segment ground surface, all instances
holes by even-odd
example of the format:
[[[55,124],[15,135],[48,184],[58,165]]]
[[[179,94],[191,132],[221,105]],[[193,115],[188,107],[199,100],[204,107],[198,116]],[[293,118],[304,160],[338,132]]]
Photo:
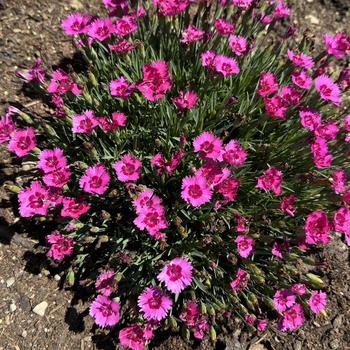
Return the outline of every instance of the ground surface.
[[[26,170],[30,169],[30,163],[19,166],[1,146],[0,154],[0,350],[25,350],[29,349],[52,350],[114,349],[110,339],[103,332],[93,330],[93,321],[87,316],[87,303],[74,299],[70,291],[63,289],[60,275],[39,266],[39,261],[31,252],[37,243],[37,237],[34,229],[28,237],[18,222],[14,199],[5,189],[3,185],[23,180]],[[48,65],[62,63],[63,57],[71,57],[73,51],[69,41],[60,30],[59,21],[68,13],[74,10],[89,12],[96,12],[100,7],[97,0],[0,0],[0,114],[9,102],[35,113],[44,115],[50,111],[38,100],[29,98],[14,75],[15,69],[26,67],[33,59],[35,55],[41,56]],[[261,350],[266,349],[316,350],[321,349],[350,349],[350,296],[349,253],[347,248],[340,240],[335,239],[323,255],[325,277],[329,284],[329,300],[328,317],[311,318],[303,329],[292,334],[268,333],[261,336],[249,336],[238,328],[221,336],[216,344],[204,342],[198,349],[224,349],[228,350],[243,349]],[[319,44],[320,36],[323,31],[334,32],[345,27],[349,20],[349,0],[294,0],[294,19],[303,29],[310,28],[310,33],[317,37],[316,44]],[[161,341],[153,348],[167,350],[196,348],[194,344],[186,344],[179,337],[171,336]],[[43,302],[47,302],[48,306],[43,316],[34,313],[33,308]]]

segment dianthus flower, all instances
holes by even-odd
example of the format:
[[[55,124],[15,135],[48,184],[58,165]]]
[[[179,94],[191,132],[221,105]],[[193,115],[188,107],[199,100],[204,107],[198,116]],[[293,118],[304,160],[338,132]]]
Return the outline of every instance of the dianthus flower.
[[[290,85],[286,85],[281,88],[281,91],[279,95],[287,104],[292,105],[297,105],[300,101],[301,98],[303,94],[298,90],[292,86]]]
[[[120,344],[129,348],[132,350],[143,350],[144,348],[146,339],[145,338],[145,334],[144,329],[140,326],[136,324],[132,325],[124,328],[119,331],[119,340]]]
[[[10,140],[11,136],[11,135],[15,129],[15,125],[10,114],[6,113],[8,114],[3,115],[0,120],[0,144]]]
[[[154,207],[158,207],[161,203],[161,202],[160,198],[156,195],[155,195],[153,190],[149,189],[145,189],[141,192],[140,192],[136,199],[133,200],[133,205],[136,209],[136,213],[139,214],[142,212]]]
[[[178,96],[174,98],[172,98],[172,101],[176,106],[179,110],[187,109],[191,109],[194,108],[198,101],[198,95],[193,91],[185,91],[187,92],[180,91]]]
[[[194,152],[198,152],[198,153],[200,157],[204,158],[217,159],[220,155],[220,153],[222,149],[222,140],[211,132],[207,131],[205,131],[196,137],[193,141]]]
[[[251,6],[253,2],[253,0],[232,0],[232,3],[236,6],[242,8],[247,8]]]
[[[230,34],[229,40],[228,42],[231,49],[234,54],[239,57],[245,54],[248,50],[248,45],[247,41],[243,36],[231,35]]]
[[[313,68],[314,64],[314,62],[311,56],[309,56],[303,53],[295,53],[292,51],[288,49],[288,56],[289,58],[295,66],[307,69],[309,69]]]
[[[323,37],[324,42],[327,52],[329,55],[333,55],[338,58],[343,58],[347,53],[350,49],[350,37],[346,35],[346,34],[342,32],[338,32],[333,36],[329,34],[325,34]]]
[[[73,240],[72,238],[68,238],[63,235],[59,232],[55,231],[46,237],[47,242],[51,244],[50,248],[47,253],[47,256],[53,259],[58,261],[62,260],[66,257],[64,256],[68,256],[72,255],[73,251]]]
[[[308,108],[302,108],[299,113],[301,125],[310,131],[315,131],[321,124],[321,118],[320,114],[313,110]]]
[[[236,230],[237,232],[241,232],[245,233],[248,232],[248,228],[245,226],[248,224],[248,220],[245,218],[240,214],[235,214],[234,216],[236,223]]]
[[[143,312],[146,319],[153,319],[159,321],[166,317],[168,313],[172,307],[172,301],[160,288],[156,287],[150,287],[146,288],[138,298],[138,305],[142,312]]]
[[[214,61],[214,65],[216,72],[220,73],[225,77],[236,74],[238,74],[240,71],[238,64],[236,60],[227,56],[217,54],[215,57]]]
[[[210,69],[214,70],[215,68],[214,64],[215,58],[217,54],[213,51],[208,50],[208,51],[203,52],[201,55],[201,63],[203,67],[207,67]]]
[[[304,228],[306,236],[306,243],[311,244],[315,244],[319,243],[323,244],[327,244],[330,240],[329,233],[331,230],[331,226],[328,221],[327,214],[323,211],[319,210],[311,213],[307,216],[306,221]]]
[[[222,155],[223,160],[227,162],[228,164],[236,166],[242,165],[244,164],[247,157],[247,153],[244,148],[240,145],[238,141],[234,140],[231,140],[225,145],[223,154]]]
[[[116,172],[118,180],[124,182],[132,181],[136,181],[140,178],[141,168],[142,164],[140,160],[133,156],[129,154],[125,154],[120,160],[115,163],[114,164],[114,168]]]
[[[235,26],[231,23],[222,18],[220,18],[215,20],[214,25],[218,33],[223,36],[226,35],[231,34],[234,30]]]
[[[279,319],[278,328],[279,330],[284,331],[290,330],[291,331],[303,325],[304,321],[304,314],[301,305],[297,303],[297,304],[293,305],[291,308],[286,310],[280,320]]]
[[[273,301],[274,306],[277,311],[282,312],[289,308],[295,304],[295,295],[288,289],[281,289],[276,292],[274,296]]]
[[[64,197],[62,201],[63,206],[61,212],[61,216],[64,217],[70,217],[74,219],[78,219],[81,215],[85,214],[90,208],[90,204],[81,200],[69,197]]]
[[[97,292],[103,295],[108,297],[109,296],[114,292],[116,288],[116,284],[115,275],[114,271],[107,271],[102,273],[101,273],[96,280],[95,285]]]
[[[258,87],[257,92],[260,96],[264,97],[271,94],[272,93],[278,91],[279,87],[276,76],[271,72],[263,72],[260,74],[260,78]]]
[[[321,97],[324,100],[333,102],[335,105],[339,105],[341,102],[341,94],[340,89],[336,83],[329,77],[325,75],[320,75],[322,76],[318,76],[315,80],[315,86]]]
[[[12,134],[7,147],[9,151],[14,152],[18,157],[22,157],[26,155],[36,146],[36,142],[35,131],[33,128],[25,128],[23,129],[15,129]]]
[[[94,318],[96,324],[103,328],[107,326],[113,326],[119,322],[120,316],[119,314],[120,306],[116,301],[110,299],[106,296],[98,295],[91,304],[89,312],[90,316]]]
[[[213,188],[219,185],[224,181],[230,177],[231,173],[229,169],[227,168],[222,168],[220,164],[220,163],[214,161],[210,159],[207,159],[203,165],[195,172],[195,176],[200,176],[205,178],[210,188]]]
[[[317,314],[318,313],[322,311],[326,306],[327,300],[327,296],[325,292],[319,291],[312,291],[311,295],[308,301],[308,303],[312,311]]]
[[[302,70],[298,71],[295,71],[291,74],[292,82],[299,87],[303,89],[310,90],[310,89],[312,85],[312,78],[308,75],[306,71]]]
[[[110,176],[105,166],[101,164],[98,164],[91,167],[87,168],[84,174],[80,179],[79,183],[81,188],[86,192],[101,195],[107,190],[108,184],[110,180]]]
[[[72,120],[72,129],[73,133],[91,133],[96,126],[98,125],[98,121],[93,111],[89,110],[85,110],[82,114],[77,114],[73,115]]]
[[[250,276],[249,275],[247,272],[239,268],[237,271],[235,279],[230,283],[231,288],[236,291],[238,291],[242,290],[246,288],[248,284]]]
[[[314,142],[311,145],[311,151],[313,156],[313,160],[316,167],[318,168],[322,168],[329,167],[331,164],[332,158],[332,154],[329,153],[327,143],[324,139],[320,137],[316,137]]]
[[[173,260],[166,264],[162,271],[157,276],[158,280],[165,283],[166,288],[170,291],[175,294],[179,293],[184,289],[191,284],[192,278],[192,265],[190,261],[186,258],[182,258],[178,257],[173,259]]]
[[[277,18],[282,18],[289,17],[290,13],[290,10],[285,3],[281,0],[277,0],[277,5],[274,10],[273,13],[273,15]]]
[[[58,70],[53,71],[51,75],[51,79],[48,85],[47,89],[49,93],[56,94],[62,94],[67,92],[71,92],[75,95],[79,95],[81,92],[81,90],[78,85],[71,80],[68,74],[61,69],[56,69]]]
[[[305,294],[306,294],[307,291],[305,285],[301,283],[299,283],[291,285],[290,290],[295,294],[299,296],[301,296]]]
[[[336,194],[340,194],[346,191],[346,172],[342,169],[337,169],[332,172],[332,188]]]
[[[239,180],[232,177],[229,177],[221,182],[215,187],[215,191],[216,191],[221,194],[224,198],[224,200],[223,204],[227,203],[227,202],[235,200],[239,188],[240,182]]]
[[[71,171],[66,167],[64,168],[57,169],[45,174],[43,177],[43,182],[48,186],[54,187],[61,188],[67,183],[71,175]]]
[[[282,184],[282,172],[276,168],[274,167],[269,167],[268,169],[264,171],[263,175],[259,176],[258,178],[257,185],[256,187],[261,189],[265,191],[270,190],[276,194],[276,195],[280,195],[282,191],[281,182]]]
[[[73,13],[75,14],[71,14],[63,20],[61,24],[63,29],[67,35],[76,35],[84,33],[86,33],[89,28],[89,23],[91,19],[92,18],[88,15],[83,14],[79,13]]]
[[[190,0],[152,0],[152,1],[155,6],[159,5],[159,13],[163,15],[170,16],[174,16],[184,11],[190,3]]]
[[[125,77],[120,77],[120,78],[110,81],[110,92],[111,96],[119,97],[122,98],[126,98],[130,96],[133,92],[135,88],[135,84],[130,84]]]
[[[113,112],[111,118],[105,117],[97,117],[97,120],[102,129],[106,131],[111,131],[117,129],[117,128],[122,126],[126,126],[126,123],[127,117],[124,113],[120,112]]]
[[[275,242],[274,243],[271,250],[272,254],[273,255],[282,259],[283,257],[283,253],[291,251],[290,250],[289,240],[285,240],[281,243]]]
[[[333,219],[334,227],[337,232],[340,232],[346,234],[344,235],[349,235],[350,233],[350,211],[349,209],[345,207],[340,207],[335,213]]]
[[[280,119],[284,119],[286,116],[285,114],[287,110],[287,105],[284,99],[278,95],[274,95],[272,98],[266,97],[263,100],[263,102],[265,107],[266,113],[272,117]]]
[[[29,66],[27,70],[17,70],[16,73],[19,77],[21,79],[25,82],[33,82],[31,81],[43,83],[45,80],[46,71],[42,66],[42,62],[40,58],[36,58],[34,64],[30,66]]]
[[[113,32],[114,34],[115,30],[115,26],[111,20],[110,18],[104,18],[100,19],[95,19],[89,26],[88,33],[90,37],[99,41],[103,41],[110,37]]]
[[[280,205],[280,209],[284,212],[290,216],[294,216],[295,212],[295,209],[294,204],[296,200],[296,196],[293,194],[286,197],[282,197],[281,203]]]
[[[204,36],[205,32],[199,28],[198,28],[193,25],[191,25],[181,32],[182,38],[180,41],[183,43],[192,43],[201,40]]]
[[[58,148],[51,149],[45,149],[40,152],[37,167],[42,170],[46,173],[63,168],[67,167],[67,159],[64,155],[63,150],[59,148]]]
[[[253,252],[254,248],[255,241],[254,240],[252,237],[245,236],[243,235],[239,235],[235,240],[235,241],[237,244],[237,248],[238,252],[241,257],[246,258]]]
[[[122,52],[130,52],[135,48],[135,44],[124,39],[119,39],[113,44],[108,44],[108,46],[111,51]]]
[[[41,215],[45,216],[47,213],[49,205],[48,195],[47,191],[45,187],[43,187],[41,183],[37,181],[32,181],[30,186],[21,190],[18,194],[18,198],[20,206],[19,209],[20,215],[23,217],[30,217],[36,215]]]
[[[138,27],[134,17],[132,16],[127,15],[117,19],[115,23],[115,29],[114,33],[120,36],[126,36],[132,33],[137,30]]]
[[[193,206],[196,207],[200,206],[205,203],[209,202],[212,196],[212,192],[209,187],[205,178],[202,176],[196,175],[198,176],[189,176],[185,177],[182,181],[182,189],[181,196],[185,201],[189,203]]]

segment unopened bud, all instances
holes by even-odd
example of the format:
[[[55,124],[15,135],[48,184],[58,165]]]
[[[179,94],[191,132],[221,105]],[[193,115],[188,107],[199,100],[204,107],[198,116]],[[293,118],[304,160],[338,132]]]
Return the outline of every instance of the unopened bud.
[[[98,83],[96,78],[94,74],[90,71],[89,73],[88,71],[88,77],[93,86],[98,87]]]
[[[320,277],[316,275],[311,273],[307,273],[306,275],[309,280],[310,281],[314,284],[320,287],[324,287],[324,285],[325,285],[323,281]]]
[[[210,339],[213,341],[215,341],[217,337],[217,335],[214,327],[212,326],[211,326],[209,331]]]

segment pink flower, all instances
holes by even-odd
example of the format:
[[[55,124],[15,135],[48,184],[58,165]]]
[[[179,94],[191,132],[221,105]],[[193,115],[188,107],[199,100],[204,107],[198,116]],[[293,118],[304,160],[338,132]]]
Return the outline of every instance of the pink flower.
[[[47,242],[51,244],[51,246],[48,252],[47,251],[47,256],[53,259],[54,260],[58,260],[58,261],[62,260],[66,257],[64,256],[68,256],[72,255],[73,251],[73,239],[71,238],[67,238],[59,232],[55,231],[46,237]]]
[[[330,240],[329,233],[331,230],[331,226],[328,221],[327,214],[323,211],[319,210],[311,213],[307,216],[306,221],[304,228],[306,236],[306,243],[311,244],[315,244],[319,243],[323,244],[327,244]]]
[[[15,129],[15,125],[10,115],[8,114],[6,114],[2,116],[0,120],[0,144],[10,140],[11,136],[11,135]]]
[[[103,3],[106,8],[119,9],[117,8],[123,9],[128,7],[128,0],[102,0]]]
[[[223,160],[227,162],[228,164],[236,166],[244,164],[246,160],[247,156],[247,152],[241,146],[238,141],[234,140],[232,140],[227,144],[225,145],[224,152],[222,156]]]
[[[294,204],[296,200],[296,196],[293,194],[286,197],[282,197],[280,208],[283,211],[290,216],[292,216],[293,217],[295,213],[295,209]]]
[[[117,19],[115,23],[115,29],[114,33],[120,36],[126,36],[132,33],[137,30],[138,27],[134,17],[132,16],[124,16],[122,17]]]
[[[222,194],[224,198],[224,203],[222,204],[226,204],[227,202],[235,200],[239,188],[240,182],[240,181],[232,177],[226,179],[219,183],[215,189],[217,192]]]
[[[159,5],[159,13],[163,15],[172,16],[174,16],[184,11],[189,4],[191,0],[152,0],[153,4],[155,5]]]
[[[159,321],[166,317],[169,311],[172,307],[172,301],[160,288],[156,287],[149,287],[144,290],[142,294],[138,298],[138,305],[143,313],[146,319],[153,319]]]
[[[107,297],[102,295],[98,295],[92,303],[91,303],[89,312],[90,316],[94,318],[96,324],[103,328],[107,326],[113,326],[119,322],[120,318],[119,311],[121,306],[116,301],[112,300]]]
[[[201,176],[186,176],[182,181],[182,189],[181,196],[184,200],[190,204],[195,207],[201,206],[201,205],[210,201],[212,196],[212,193],[209,187],[205,178]]]
[[[283,257],[283,253],[291,251],[290,250],[289,240],[285,240],[281,243],[275,242],[274,243],[271,250],[272,254],[273,255],[277,257],[282,259]]]
[[[340,194],[344,192],[345,192],[346,186],[346,174],[344,170],[342,169],[337,169],[332,172],[332,188],[336,194]]]
[[[114,290],[115,292],[116,286],[115,273],[112,271],[108,271],[101,273],[96,280],[95,285],[97,292],[107,297],[111,295]]]
[[[248,228],[245,226],[248,224],[248,220],[241,215],[240,214],[236,214],[234,217],[236,222],[236,231],[239,232],[244,232],[244,233],[248,232]]]
[[[321,118],[320,114],[313,110],[308,108],[302,108],[299,113],[301,125],[310,131],[314,131],[320,126],[321,122]]]
[[[132,350],[143,350],[144,348],[146,339],[145,338],[144,329],[135,323],[134,325],[129,326],[124,328],[120,330],[119,335],[119,340],[120,344],[129,348]]]
[[[134,84],[129,84],[129,83],[125,77],[121,77],[119,78],[111,81],[110,84],[110,92],[111,96],[114,96],[122,98],[126,98],[130,96],[133,93],[134,89]]]
[[[67,161],[66,157],[65,157],[62,149],[58,148],[54,148],[53,150],[47,149],[42,150],[39,155],[39,160],[37,166],[38,168],[43,170],[46,173],[63,168],[67,167]]]
[[[111,51],[122,52],[131,52],[135,47],[134,43],[127,41],[129,40],[122,39],[118,39],[115,44],[108,44],[108,46]]]
[[[205,178],[209,187],[213,188],[219,185],[224,181],[230,177],[230,170],[227,168],[222,168],[219,163],[214,161],[210,159],[207,159],[203,165],[195,172],[195,176],[199,176]]]
[[[302,53],[295,53],[292,51],[288,49],[288,56],[295,66],[307,69],[309,69],[313,68],[314,64],[313,58],[309,56]]]
[[[268,321],[265,319],[258,319],[257,322],[257,330],[260,332],[266,331],[265,330],[268,324]]]
[[[198,95],[193,91],[185,91],[187,92],[180,91],[178,96],[174,98],[172,98],[172,101],[176,106],[179,110],[187,109],[191,109],[194,108],[198,101]]]
[[[345,34],[346,33],[338,32],[333,36],[329,34],[325,34],[323,37],[324,42],[327,52],[329,55],[333,55],[338,58],[343,58],[350,49],[350,37]]]
[[[73,115],[72,120],[72,132],[75,133],[91,133],[96,126],[98,125],[98,121],[93,111],[89,110],[85,110],[82,114],[77,114]]]
[[[338,209],[334,215],[333,220],[334,225],[335,229],[337,232],[341,232],[345,234],[349,234],[350,232],[350,211],[347,207],[342,207]]]
[[[281,88],[280,96],[287,104],[292,105],[297,105],[302,97],[303,94],[291,85],[286,85]]]
[[[62,22],[62,27],[66,34],[71,35],[77,35],[79,34],[86,33],[88,29],[88,25],[91,19],[89,15],[87,15],[79,13],[74,13],[65,18]]]
[[[282,191],[281,182],[282,184],[282,172],[276,168],[274,167],[269,167],[268,169],[264,171],[263,175],[259,176],[258,178],[257,185],[256,187],[261,189],[265,191],[270,190],[276,194],[276,195],[280,195]]]
[[[105,166],[101,164],[98,164],[91,167],[87,168],[84,174],[80,179],[79,183],[81,188],[86,192],[101,195],[107,190],[108,184],[110,180],[110,176]]]
[[[53,187],[49,187],[47,190],[47,195],[50,205],[54,207],[62,203],[63,198],[62,194],[62,190],[61,188]],[[67,230],[68,232],[68,229]]]
[[[320,137],[316,137],[315,141],[310,146],[313,157],[313,159],[314,163],[317,168],[322,168],[329,167],[331,164],[332,159],[332,155],[329,153],[327,143],[324,139]]]
[[[33,82],[31,81],[43,83],[45,80],[46,71],[42,66],[42,62],[40,58],[36,58],[34,64],[30,66],[29,66],[27,70],[17,70],[15,74],[19,76],[19,78],[25,82]]]
[[[146,211],[151,208],[160,206],[161,202],[160,198],[156,195],[155,195],[153,190],[149,189],[144,189],[138,196],[137,198],[133,200],[133,206],[135,207],[137,214],[139,214],[144,211]]]
[[[53,71],[51,77],[51,79],[48,85],[47,89],[49,93],[56,94],[62,94],[70,91],[71,92],[75,95],[79,95],[81,92],[81,90],[77,84],[72,81],[67,73],[60,69],[56,69],[58,70]]]
[[[198,339],[203,339],[204,335],[204,334],[209,328],[208,321],[206,317],[199,312],[199,308],[197,304],[196,303],[192,301],[188,301],[186,304],[185,310],[181,312],[180,316],[179,317],[182,321],[186,323],[186,325],[190,327],[194,334],[194,337]]]
[[[235,291],[239,291],[244,289],[247,287],[249,280],[250,277],[248,273],[245,271],[239,268],[237,271],[235,279],[230,283],[231,288]]]
[[[8,144],[8,150],[15,153],[18,157],[22,157],[28,154],[36,145],[36,141],[35,132],[34,128],[25,128],[23,129],[16,129],[12,134]]]
[[[266,113],[272,117],[280,119],[284,119],[286,116],[285,114],[287,110],[287,105],[284,99],[278,95],[274,95],[272,98],[266,97],[263,100],[263,102],[265,107]]]
[[[171,262],[166,264],[162,271],[157,276],[158,280],[165,283],[166,288],[173,293],[178,294],[184,289],[191,284],[192,278],[192,265],[190,261],[186,258],[182,258],[178,257],[179,258],[174,258]]]
[[[220,153],[222,149],[222,142],[220,138],[216,136],[211,132],[207,131],[206,131],[197,136],[193,141],[193,143],[194,151],[199,153],[199,156],[203,158],[217,159],[220,155]]]
[[[217,54],[213,51],[208,50],[208,51],[203,52],[201,55],[201,62],[203,67],[209,67],[210,69],[214,69],[214,63],[216,55]]]
[[[305,285],[301,283],[296,283],[298,284],[293,284],[290,289],[293,293],[299,296],[303,296],[302,295],[306,294],[307,291]]]
[[[222,18],[220,18],[215,20],[214,25],[218,33],[223,36],[230,34],[234,31],[234,25]]]
[[[317,314],[323,310],[326,306],[327,300],[327,294],[321,291],[312,291],[311,295],[308,301],[308,303],[312,311]]]
[[[335,122],[330,121],[322,124],[315,130],[315,135],[319,137],[321,137],[325,139],[334,140],[336,139],[336,134],[338,133],[339,129],[339,128]]]
[[[214,61],[214,65],[215,69],[218,73],[220,73],[225,77],[236,74],[238,74],[240,71],[239,67],[236,60],[224,55],[217,54],[215,57]]]
[[[198,41],[202,39],[205,33],[204,31],[198,28],[193,25],[191,25],[188,27],[183,31],[182,32],[182,38],[180,41],[183,43],[192,43]]]
[[[243,37],[242,36],[230,35],[229,40],[228,42],[231,49],[234,54],[239,57],[243,55],[248,51],[248,47],[247,40]]]
[[[277,311],[282,312],[291,307],[295,304],[295,297],[293,293],[290,290],[286,289],[281,289],[276,292],[274,296],[273,301],[274,306]]]
[[[67,183],[71,175],[71,174],[70,170],[66,167],[67,168],[61,168],[45,174],[43,177],[43,180],[46,185],[49,186],[61,188]]]
[[[127,117],[124,113],[120,112],[113,112],[111,118],[105,117],[98,117],[97,119],[99,124],[102,128],[103,130],[108,131],[112,131],[122,126],[126,126],[126,123]]]
[[[297,303],[283,313],[283,315],[279,321],[278,325],[278,329],[282,331],[286,331],[289,330],[291,331],[303,325],[304,321],[304,314],[301,305]]]
[[[246,258],[253,252],[255,242],[253,238],[246,236],[242,235],[239,235],[235,240],[235,241],[237,244],[237,248],[238,252],[241,257]]]
[[[329,77],[325,75],[320,75],[322,76],[318,76],[315,80],[315,85],[316,89],[320,94],[321,98],[327,101],[331,101],[332,102],[336,105],[340,105],[341,101],[341,94],[340,89],[337,84],[333,82],[333,80]]]
[[[344,122],[344,130],[349,132],[350,130],[350,114],[348,115],[347,115],[343,118]]]
[[[312,85],[312,78],[308,75],[306,71],[302,70],[298,71],[295,71],[291,74],[292,82],[299,87],[303,89],[310,90],[310,89]]]
[[[253,325],[255,322],[255,317],[254,315],[246,314],[244,318],[247,323],[248,324]]]
[[[86,202],[69,197],[64,197],[62,201],[63,205],[63,207],[61,211],[61,216],[64,217],[70,217],[74,219],[78,219],[81,215],[85,214],[90,208],[90,204]]]
[[[234,5],[241,8],[248,8],[252,5],[253,1],[254,0],[232,0],[233,5]]]
[[[262,72],[260,75],[259,83],[258,87],[257,92],[260,96],[264,97],[271,94],[272,93],[278,91],[279,87],[276,76],[271,72]]]
[[[167,91],[171,88],[172,84],[168,66],[166,62],[161,60],[159,60],[152,63],[143,65],[142,70],[143,74],[143,78],[141,82],[137,86],[137,87],[146,99],[150,101],[155,101],[159,99],[164,97]]]
[[[125,154],[120,160],[115,163],[114,164],[114,168],[116,172],[118,180],[122,182],[135,181],[139,179],[141,171],[142,164],[140,160],[133,156],[129,154]]]
[[[103,41],[111,36],[111,34],[115,31],[115,27],[110,18],[104,18],[100,19],[95,19],[90,25],[88,31],[89,36],[99,41]]]
[[[20,215],[23,217],[30,217],[36,215],[41,215],[46,216],[48,209],[49,205],[47,189],[43,187],[41,183],[37,181],[33,181],[28,188],[22,189],[18,194],[18,198],[20,206],[19,209]]]
[[[284,18],[289,16],[290,14],[290,10],[287,6],[282,0],[277,0],[277,5],[274,10],[273,13],[276,18]]]

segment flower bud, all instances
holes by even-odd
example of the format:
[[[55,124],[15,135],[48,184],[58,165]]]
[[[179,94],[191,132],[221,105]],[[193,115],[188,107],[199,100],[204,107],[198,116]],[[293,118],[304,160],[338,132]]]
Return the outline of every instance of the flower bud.
[[[307,273],[306,275],[309,280],[310,281],[314,284],[322,288],[325,285],[323,280],[318,276],[314,274],[310,273]]]
[[[181,329],[181,335],[184,340],[189,341],[190,339],[190,331],[186,326],[182,326]]]
[[[93,86],[98,87],[98,83],[96,78],[94,74],[90,71],[89,73],[88,71],[88,77]]]
[[[72,287],[74,285],[75,281],[75,275],[73,271],[74,270],[70,270],[67,275],[67,277],[68,285]]]
[[[205,304],[206,303],[200,302],[200,310],[201,314],[205,314],[203,315],[207,314],[207,308]]]
[[[217,337],[217,335],[214,327],[212,326],[211,326],[209,331],[210,339],[213,341],[215,341]]]

